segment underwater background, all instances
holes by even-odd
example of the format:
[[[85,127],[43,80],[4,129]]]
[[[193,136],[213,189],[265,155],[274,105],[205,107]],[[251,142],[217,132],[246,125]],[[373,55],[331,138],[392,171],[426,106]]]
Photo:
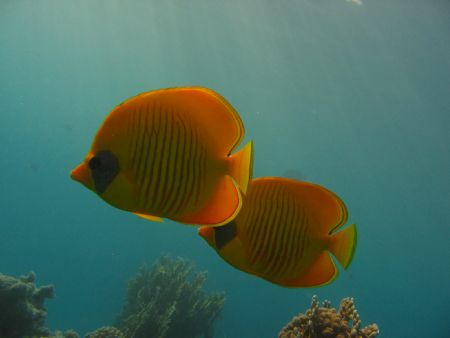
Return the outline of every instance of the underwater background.
[[[200,270],[208,270],[207,290],[226,292],[226,301],[222,317],[216,324],[215,338],[274,337],[291,318],[308,307],[314,294],[337,305],[342,297],[353,296],[364,324],[378,323],[381,337],[450,337],[450,263],[450,2],[446,0],[304,0],[258,1],[226,0],[43,1],[0,0],[0,214],[0,273],[18,276],[32,270],[37,273],[37,284],[55,283],[57,297],[46,302],[50,329],[74,329],[83,334],[103,325],[112,324],[122,308],[127,282],[143,263],[152,263],[165,253],[188,258]],[[321,288],[285,289],[229,267],[197,234],[196,228],[171,222],[153,223],[113,208],[69,177],[69,171],[83,159],[101,122],[118,103],[138,93],[159,88],[188,85],[208,86],[222,94],[240,114],[246,128],[246,140],[255,140],[254,177],[284,175],[320,184],[339,194],[349,209],[349,224],[358,223],[358,244],[352,265],[332,283]]]

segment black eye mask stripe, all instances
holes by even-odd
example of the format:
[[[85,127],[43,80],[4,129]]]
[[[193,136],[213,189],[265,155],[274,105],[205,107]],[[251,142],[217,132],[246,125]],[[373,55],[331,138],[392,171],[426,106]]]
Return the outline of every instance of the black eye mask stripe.
[[[237,234],[236,223],[233,221],[230,222],[222,226],[214,227],[214,234],[215,238],[216,246],[219,250],[232,240]]]
[[[106,190],[109,185],[114,179],[119,172],[119,163],[115,155],[110,151],[99,151],[94,157],[90,159],[89,163],[89,167],[91,171],[94,182],[95,189],[98,194],[102,194]]]

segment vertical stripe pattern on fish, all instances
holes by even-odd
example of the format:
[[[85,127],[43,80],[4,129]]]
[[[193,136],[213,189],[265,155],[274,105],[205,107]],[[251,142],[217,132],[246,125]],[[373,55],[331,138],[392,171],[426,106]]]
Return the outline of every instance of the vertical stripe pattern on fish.
[[[291,287],[323,285],[332,281],[337,275],[337,270],[329,254],[332,253],[345,268],[350,264],[356,244],[356,226],[352,225],[338,231],[347,221],[347,210],[341,199],[330,191],[318,185],[289,179],[269,177],[256,179],[252,181],[238,217],[223,227],[232,227],[234,236],[228,236],[225,240],[221,237],[225,230],[201,228],[198,233],[228,262],[239,269],[266,279],[277,284]],[[216,245],[220,241],[220,247]]]
[[[157,220],[162,217],[190,224],[205,224],[216,226],[229,222],[236,216],[242,205],[242,193],[246,191],[252,169],[252,143],[248,143],[240,152],[230,154],[241,142],[244,135],[243,125],[238,114],[223,97],[211,90],[199,87],[189,87],[158,90],[142,94],[125,101],[111,112],[97,133],[92,146],[84,162],[72,171],[72,177],[96,192],[106,201],[115,207],[129,211],[148,219]],[[92,169],[90,163],[93,159],[98,165],[97,153],[105,151],[117,161],[118,167],[113,169],[103,166]],[[95,187],[102,187],[101,192]]]

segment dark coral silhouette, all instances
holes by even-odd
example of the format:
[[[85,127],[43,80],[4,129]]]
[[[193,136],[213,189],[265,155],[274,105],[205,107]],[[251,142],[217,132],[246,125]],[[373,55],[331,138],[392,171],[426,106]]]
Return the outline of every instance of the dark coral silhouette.
[[[151,269],[146,266],[142,267],[136,276],[129,281],[127,298],[122,312],[117,321],[117,325],[120,329],[113,327],[103,327],[87,334],[85,338],[193,338],[201,337],[208,338],[213,338],[213,324],[220,314],[226,297],[222,293],[208,294],[202,290],[206,279],[206,272],[195,272],[192,264],[181,258],[173,259],[167,256],[162,256]],[[45,299],[54,297],[54,289],[52,285],[44,286],[39,288],[34,285],[35,274],[31,272],[26,276],[16,278],[0,274],[0,338],[48,337],[53,338],[77,338],[81,337],[71,329],[65,332],[57,331],[52,333],[44,326],[47,314],[47,310],[43,307]]]
[[[0,273],[0,337],[17,338],[36,336],[49,336],[49,330],[44,325],[48,311],[43,306],[45,299],[54,297],[54,289],[52,285],[40,287],[36,287],[34,283],[36,276],[34,272],[30,272],[28,275],[17,278],[5,275]]]
[[[118,329],[114,327],[101,327],[93,332],[89,333],[84,337],[86,338],[125,338],[125,335]]]
[[[130,280],[126,302],[122,312],[117,321],[117,325],[127,338],[193,338],[198,337],[213,338],[213,324],[221,312],[225,299],[223,294],[207,294],[202,290],[206,279],[206,272],[193,273],[193,265],[182,258],[171,259],[167,256],[162,256],[150,270],[147,266],[142,267],[136,277]]]

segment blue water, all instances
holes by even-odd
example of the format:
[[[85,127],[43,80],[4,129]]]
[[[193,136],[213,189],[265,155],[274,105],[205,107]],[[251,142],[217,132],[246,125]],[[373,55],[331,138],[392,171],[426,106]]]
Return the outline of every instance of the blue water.
[[[449,0],[362,0],[362,5],[344,0],[221,1],[215,0],[146,0],[122,1],[0,0],[0,272],[17,276],[33,270],[37,273],[37,284],[55,283],[57,298],[46,302],[49,312],[47,324],[52,330],[73,328],[82,333],[113,322],[120,311],[125,295],[126,283],[142,263],[155,261],[163,252],[184,256],[209,273],[207,290],[225,291],[227,299],[221,320],[216,324],[216,338],[274,338],[283,325],[308,306],[313,293],[336,304],[345,296],[354,296],[363,324],[378,323],[382,337],[450,337],[449,309],[450,299],[450,29]],[[246,127],[246,138],[255,141],[255,176],[281,175],[288,170],[299,172],[304,180],[321,184],[336,192],[347,203],[351,221],[358,224],[359,241],[353,264],[329,286],[306,289],[285,289],[235,270],[224,262],[197,235],[196,229],[166,221],[162,224],[152,223],[112,208],[87,189],[69,179],[69,172],[86,154],[97,129],[110,110],[126,98],[146,90],[185,85],[209,86],[225,96],[240,113]]]

